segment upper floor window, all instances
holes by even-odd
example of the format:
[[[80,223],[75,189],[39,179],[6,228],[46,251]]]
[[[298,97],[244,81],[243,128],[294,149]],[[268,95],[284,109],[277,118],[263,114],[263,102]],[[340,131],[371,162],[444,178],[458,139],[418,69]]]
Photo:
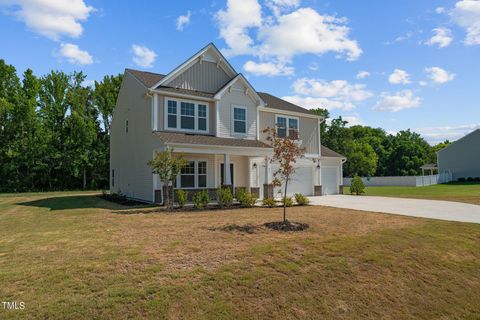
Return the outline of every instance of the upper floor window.
[[[247,111],[245,107],[238,106],[234,106],[233,109],[233,132],[237,134],[246,134],[246,126],[247,128],[246,119],[246,115]]]
[[[197,103],[170,99],[166,99],[165,106],[165,129],[193,132],[208,132],[208,105],[204,104],[195,104]]]
[[[298,139],[299,121],[299,119],[294,117],[278,116],[277,114],[276,119],[276,123],[277,133],[278,137],[283,138],[287,136],[287,135],[292,139]]]

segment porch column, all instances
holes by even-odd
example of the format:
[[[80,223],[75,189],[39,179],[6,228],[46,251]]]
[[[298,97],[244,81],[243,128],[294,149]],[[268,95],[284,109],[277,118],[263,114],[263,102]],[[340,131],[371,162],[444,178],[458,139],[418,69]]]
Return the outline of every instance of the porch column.
[[[265,180],[263,186],[263,194],[264,198],[273,198],[273,186],[272,181],[273,181],[271,165],[269,157],[265,157]]]
[[[227,186],[231,186],[232,184],[231,179],[230,160],[230,155],[228,154],[224,154],[224,185]]]
[[[321,171],[320,160],[318,160],[317,164],[315,167],[315,173],[316,183],[314,187],[314,196],[321,196],[322,194],[321,175]]]

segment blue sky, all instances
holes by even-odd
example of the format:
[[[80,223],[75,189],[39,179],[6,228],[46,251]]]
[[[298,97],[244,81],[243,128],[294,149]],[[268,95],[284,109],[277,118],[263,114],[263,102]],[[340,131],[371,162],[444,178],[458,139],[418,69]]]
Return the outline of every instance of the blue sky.
[[[480,126],[480,0],[440,1],[413,0],[391,1],[378,0],[362,1],[253,0],[173,1],[107,1],[73,0],[69,1],[47,0],[0,0],[0,57],[16,67],[19,72],[31,67],[39,76],[54,69],[67,71],[83,70],[89,81],[102,79],[103,75],[121,73],[126,67],[162,73],[167,73],[209,42],[213,42],[223,51],[237,71],[244,73],[258,91],[266,91],[307,107],[327,107],[334,117],[341,115],[353,124],[358,123],[382,128],[392,133],[409,128],[419,132],[431,143],[449,139],[454,140]]]

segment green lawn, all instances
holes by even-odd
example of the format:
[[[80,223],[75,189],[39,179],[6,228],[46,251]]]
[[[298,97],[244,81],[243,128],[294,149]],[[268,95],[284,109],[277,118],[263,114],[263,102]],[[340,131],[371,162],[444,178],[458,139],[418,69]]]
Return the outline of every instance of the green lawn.
[[[480,319],[480,225],[432,220],[315,206],[290,208],[288,214],[291,220],[309,223],[311,228],[302,233],[284,233],[261,229],[253,234],[219,231],[218,228],[229,223],[258,225],[281,218],[281,208],[267,209],[260,208],[166,214],[155,208],[125,208],[84,193],[32,194],[0,195],[0,301],[23,301],[27,307],[23,310],[7,311],[0,306],[0,319],[277,319]]]
[[[470,203],[480,205],[480,183],[451,183],[447,184],[442,184],[423,187],[367,187],[366,190],[365,195],[370,196],[385,196],[394,197],[417,198],[454,201]],[[344,189],[344,194],[349,194],[350,191],[348,187]]]

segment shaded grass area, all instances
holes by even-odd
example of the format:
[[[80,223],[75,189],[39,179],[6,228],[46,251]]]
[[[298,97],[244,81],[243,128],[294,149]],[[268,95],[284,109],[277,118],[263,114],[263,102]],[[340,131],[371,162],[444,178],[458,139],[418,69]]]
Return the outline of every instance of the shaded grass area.
[[[112,212],[135,210],[111,204],[93,195],[78,194],[58,195],[60,203],[53,205],[50,193],[0,198],[0,296],[2,300],[25,301],[26,309],[22,311],[0,311],[0,319],[30,318],[67,319],[124,319],[139,318],[162,319],[173,318],[196,319],[250,319],[254,318],[287,319],[337,318],[342,319],[414,318],[475,319],[480,318],[480,225],[420,219],[332,208],[310,206],[289,209],[289,219],[308,223],[310,228],[300,233],[277,232],[264,228],[252,233],[222,231],[222,227],[232,223],[257,225],[282,219],[281,208],[257,208],[226,211],[119,215]],[[152,208],[144,211],[150,213],[157,211]],[[74,204],[63,203],[69,198]]]
[[[452,182],[454,183],[443,184],[421,187],[392,187],[388,186],[384,187],[366,187],[365,195],[370,196],[384,196],[393,197],[414,198],[451,201],[463,202],[480,205],[480,183],[464,183]],[[350,190],[347,186],[344,190],[344,194],[350,194]]]

